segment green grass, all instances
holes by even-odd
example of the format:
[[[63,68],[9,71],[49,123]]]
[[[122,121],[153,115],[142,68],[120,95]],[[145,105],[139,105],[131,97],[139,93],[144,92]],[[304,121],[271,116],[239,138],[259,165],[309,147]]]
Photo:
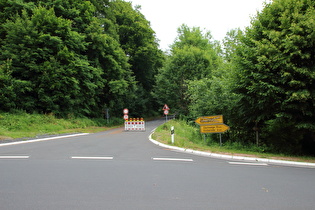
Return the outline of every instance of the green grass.
[[[167,144],[171,144],[171,136],[170,129],[171,131],[171,126],[174,126],[175,134],[175,139],[174,146],[176,146],[186,148],[191,148],[195,146],[202,147],[203,147],[202,143],[195,142],[193,141],[201,137],[200,135],[193,126],[186,125],[183,121],[171,120],[166,123],[158,127],[155,131],[152,137],[157,140],[163,143]]]
[[[61,119],[57,118],[53,115],[32,114],[28,114],[24,112],[17,112],[15,113],[0,113],[0,140],[7,139],[24,138],[28,138],[40,135],[69,133],[88,132],[90,133],[103,131],[122,124],[124,120],[116,119],[111,120],[109,124],[107,124],[107,121],[103,119],[73,118],[67,119]]]
[[[162,143],[188,149],[224,154],[233,155],[238,155],[251,157],[264,158],[278,159],[285,160],[311,162],[315,162],[315,157],[304,157],[290,156],[282,154],[266,153],[263,147],[258,147],[254,144],[245,146],[240,143],[236,142],[224,142],[223,146],[220,146],[220,143],[212,139],[211,137],[219,134],[210,134],[206,135],[206,140],[204,137],[199,131],[199,127],[188,125],[185,121],[175,120],[171,120],[166,123],[158,127],[153,134],[152,138]],[[171,142],[171,127],[174,126],[175,134],[175,140],[173,145]],[[224,139],[224,134],[222,134],[222,138]]]

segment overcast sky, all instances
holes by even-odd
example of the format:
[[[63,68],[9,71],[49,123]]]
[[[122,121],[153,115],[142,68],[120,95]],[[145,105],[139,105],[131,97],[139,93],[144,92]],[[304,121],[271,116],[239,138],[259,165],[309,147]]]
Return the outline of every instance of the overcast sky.
[[[177,35],[177,30],[182,24],[186,24],[190,27],[196,26],[211,32],[214,39],[221,41],[229,30],[237,28],[241,28],[242,30],[247,26],[249,26],[251,17],[256,15],[257,11],[262,11],[264,0],[188,0],[130,0],[134,5],[141,5],[141,12],[151,24],[152,29],[156,32],[156,36],[160,41],[160,48],[164,50],[168,49],[169,45],[173,43]]]

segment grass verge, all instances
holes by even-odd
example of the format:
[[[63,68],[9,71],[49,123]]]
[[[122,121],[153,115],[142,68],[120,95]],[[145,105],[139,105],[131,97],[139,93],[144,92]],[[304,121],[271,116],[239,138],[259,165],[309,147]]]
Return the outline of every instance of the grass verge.
[[[248,157],[252,157],[273,159],[293,161],[307,162],[311,162],[315,163],[315,157],[304,157],[290,156],[282,154],[274,154],[272,153],[258,152],[262,150],[254,145],[248,147],[237,143],[225,142],[222,147],[218,142],[216,142],[211,139],[211,135],[207,135],[206,138],[199,132],[199,128],[187,124],[183,121],[177,120],[171,120],[164,124],[163,124],[156,129],[152,136],[153,139],[165,144],[172,145],[183,148],[215,153],[231,155],[236,155]],[[171,134],[170,130],[173,125],[175,129],[175,140],[173,145],[171,142]]]
[[[86,132],[91,133],[104,131],[122,125],[123,121],[122,119],[114,119],[108,122],[103,119],[74,118],[66,119],[61,119],[57,118],[53,115],[32,114],[28,114],[24,112],[18,112],[16,113],[0,113],[0,140],[8,139],[25,138],[29,138],[42,135],[50,135],[68,133],[77,133]]]

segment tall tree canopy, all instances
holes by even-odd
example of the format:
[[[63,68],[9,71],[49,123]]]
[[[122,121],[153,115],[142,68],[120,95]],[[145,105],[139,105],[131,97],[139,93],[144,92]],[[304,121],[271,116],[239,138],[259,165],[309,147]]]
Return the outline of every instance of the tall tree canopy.
[[[237,63],[239,71],[236,91],[241,95],[241,99],[239,103],[239,115],[248,123],[250,128],[253,123],[260,124],[265,138],[265,142],[274,145],[279,149],[284,148],[289,148],[293,152],[298,153],[302,151],[315,154],[315,55],[315,2],[311,0],[275,0],[263,9],[252,22],[252,26],[248,28],[239,46],[238,51]],[[287,147],[281,147],[284,143]]]
[[[105,107],[112,109],[114,113],[120,113],[121,109],[135,100],[136,96],[134,92],[143,86],[147,88],[154,77],[154,73],[161,64],[162,53],[158,49],[154,34],[148,22],[138,10],[133,9],[131,4],[121,1],[94,0],[90,1],[70,0],[63,1],[57,0],[39,1],[30,1],[26,0],[16,1],[5,0],[0,2],[1,13],[0,18],[1,22],[0,27],[0,78],[3,82],[0,87],[1,92],[0,96],[4,103],[0,103],[0,110],[21,109],[28,111],[51,112],[62,115],[68,114],[99,115]],[[127,41],[123,39],[123,35],[134,38]],[[129,31],[123,31],[122,28],[129,28]],[[130,19],[130,21],[120,21],[124,19]],[[139,28],[135,27],[139,21]],[[144,69],[138,70],[141,65]],[[125,10],[121,10],[123,4]],[[137,86],[137,80],[141,85]],[[141,45],[136,43],[141,41]]]
[[[174,110],[178,110],[182,114],[187,114],[188,111],[187,88],[188,81],[197,80],[207,77],[218,67],[221,60],[216,51],[216,43],[211,41],[211,36],[209,32],[204,33],[197,27],[190,28],[183,24],[178,30],[178,37],[172,46],[171,53],[168,57],[165,65],[159,72],[156,78],[157,80],[157,87],[154,94],[158,99],[161,105],[165,103],[169,104]]]
[[[153,36],[154,32],[150,27],[150,23],[145,18],[140,11],[142,7],[138,6],[134,10],[130,2],[120,1],[116,1],[114,6],[115,8],[113,12],[117,26],[120,43],[128,58],[128,62],[135,77],[138,84],[136,93],[137,95],[136,104],[133,104],[138,108],[133,112],[139,112],[141,110],[147,112],[150,110],[154,109],[154,104],[151,95],[155,82],[155,76],[158,70],[162,66],[164,58],[162,51],[158,49],[158,42],[155,36]]]

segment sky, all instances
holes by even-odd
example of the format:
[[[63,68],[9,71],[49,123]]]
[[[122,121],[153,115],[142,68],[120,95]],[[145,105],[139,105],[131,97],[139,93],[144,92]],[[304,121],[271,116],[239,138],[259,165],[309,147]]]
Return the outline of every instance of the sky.
[[[186,24],[189,27],[199,27],[205,31],[210,31],[214,40],[222,41],[228,31],[236,28],[245,29],[245,27],[250,26],[250,19],[257,14],[257,11],[262,11],[265,0],[188,0],[128,0],[132,2],[133,6],[137,5],[141,5],[141,12],[151,24],[151,28],[156,32],[156,36],[159,40],[160,48],[163,50],[169,50],[169,45],[173,44],[177,35],[177,30],[182,24]]]

